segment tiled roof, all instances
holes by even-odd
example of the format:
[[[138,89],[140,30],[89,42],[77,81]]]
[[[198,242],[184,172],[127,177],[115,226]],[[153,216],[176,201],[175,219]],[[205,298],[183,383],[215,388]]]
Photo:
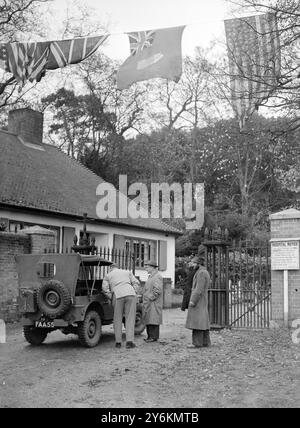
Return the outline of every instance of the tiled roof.
[[[49,213],[54,213],[81,217],[85,211],[89,218],[99,220],[96,214],[96,206],[99,198],[96,194],[96,188],[104,180],[54,146],[46,144],[38,145],[26,144],[14,134],[0,130],[0,203],[16,207],[42,210]],[[123,225],[159,231],[172,234],[181,234],[179,230],[157,219],[117,219],[101,220]]]

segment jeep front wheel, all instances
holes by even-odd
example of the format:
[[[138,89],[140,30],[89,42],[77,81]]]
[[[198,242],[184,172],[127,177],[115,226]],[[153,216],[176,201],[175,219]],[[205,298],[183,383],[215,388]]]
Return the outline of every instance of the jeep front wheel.
[[[35,346],[41,345],[43,343],[47,336],[47,331],[39,328],[27,326],[24,326],[23,329],[24,336],[27,342]]]
[[[91,310],[86,313],[84,321],[78,323],[78,332],[79,340],[82,345],[86,347],[95,347],[99,343],[101,335],[101,318],[97,311]]]

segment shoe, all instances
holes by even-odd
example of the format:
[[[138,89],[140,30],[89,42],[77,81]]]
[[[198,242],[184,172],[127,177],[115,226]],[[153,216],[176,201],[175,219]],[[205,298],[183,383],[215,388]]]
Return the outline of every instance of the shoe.
[[[116,349],[117,348],[121,348],[122,344],[118,342],[115,344]]]
[[[126,349],[134,348],[137,346],[132,342],[127,342],[126,345]]]
[[[157,342],[157,339],[149,338],[143,340],[147,343],[156,342]]]

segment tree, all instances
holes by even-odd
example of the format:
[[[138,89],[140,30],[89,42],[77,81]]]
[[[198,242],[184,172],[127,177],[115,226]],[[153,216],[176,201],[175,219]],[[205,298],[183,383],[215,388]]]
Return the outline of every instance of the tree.
[[[151,104],[156,106],[156,110],[150,113],[150,117],[157,123],[160,128],[173,129],[194,129],[204,123],[208,123],[213,113],[212,108],[214,105],[214,101],[210,95],[211,78],[209,72],[210,64],[206,58],[206,53],[198,47],[195,57],[188,56],[184,58],[183,67],[183,73],[180,81],[176,83],[166,80],[153,83]]]
[[[134,86],[129,90],[121,92],[116,89],[114,79],[116,64],[104,55],[94,55],[93,58],[80,64],[76,73],[77,93],[72,89],[61,88],[57,92],[45,97],[42,101],[53,114],[54,121],[50,127],[49,137],[54,143],[58,144],[72,156],[80,160],[95,172],[103,177],[113,182],[117,181],[119,160],[123,158],[125,135],[132,130],[138,130],[143,113],[144,94],[146,90],[142,85]]]
[[[178,130],[188,130],[189,138],[185,140],[184,148],[188,156],[189,172],[188,180],[194,182],[197,172],[197,164],[195,160],[196,144],[197,146],[196,131],[198,127],[212,123],[215,113],[215,104],[216,100],[211,91],[212,81],[210,70],[211,65],[206,58],[207,53],[198,47],[195,57],[185,57],[184,62],[183,73],[180,81],[176,84],[167,80],[161,85],[153,84],[153,104],[155,107],[149,114],[151,119],[155,121],[164,132],[169,132],[169,139],[173,141],[175,131],[175,135]],[[189,133],[189,129],[194,132]]]
[[[39,29],[37,20],[38,8],[41,4],[50,1],[48,0],[16,0],[12,1],[0,0],[0,42],[3,43],[18,41],[28,33],[31,33]],[[17,102],[21,97],[17,90],[17,86],[15,78],[8,73],[2,72],[1,69],[0,80],[0,108],[12,102]]]
[[[267,119],[262,116],[254,115],[248,123],[246,130],[241,134],[237,121],[233,119],[221,121],[201,131],[203,148],[202,153],[203,160],[202,164],[211,166],[206,174],[211,181],[211,191],[215,195],[215,199],[221,195],[223,200],[220,209],[226,208],[224,198],[225,194],[228,207],[239,209],[245,218],[255,214],[266,206],[270,209],[280,207],[280,190],[281,186],[279,177],[281,173],[290,169],[299,157],[300,151],[296,133],[287,132],[278,134],[274,131],[278,126],[282,129],[288,129],[288,121],[284,119]],[[215,170],[217,175],[213,176]]]

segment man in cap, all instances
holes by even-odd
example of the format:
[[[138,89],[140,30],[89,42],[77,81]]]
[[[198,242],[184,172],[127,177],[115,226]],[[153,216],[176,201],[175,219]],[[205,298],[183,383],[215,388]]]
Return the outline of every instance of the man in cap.
[[[163,280],[162,276],[158,273],[158,266],[155,260],[150,260],[145,262],[144,266],[149,275],[149,277],[143,289],[143,301],[144,321],[146,325],[147,334],[148,338],[144,339],[147,342],[156,342],[159,337],[159,327],[162,323],[163,299]]]
[[[102,286],[102,290],[105,296],[110,300],[111,300],[114,307],[114,328],[116,347],[121,349],[122,343],[122,327],[123,317],[125,314],[126,340],[126,347],[127,349],[135,347],[134,340],[134,332],[136,313],[136,306],[137,294],[140,286],[139,282],[131,272],[117,268],[119,266],[113,263],[110,267],[110,271],[103,280]]]
[[[186,322],[186,328],[191,329],[192,331],[192,340],[193,346],[197,348],[210,346],[210,334],[209,330],[210,328],[208,308],[208,290],[210,283],[210,277],[208,272],[205,267],[205,260],[203,256],[196,256],[191,260],[191,264],[197,269],[193,279],[193,281]]]

